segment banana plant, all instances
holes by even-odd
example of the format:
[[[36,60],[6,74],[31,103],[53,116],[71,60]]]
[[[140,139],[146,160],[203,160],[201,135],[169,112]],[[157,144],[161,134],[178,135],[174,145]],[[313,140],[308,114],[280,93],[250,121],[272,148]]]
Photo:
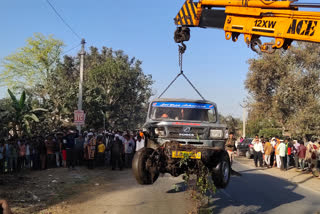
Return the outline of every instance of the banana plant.
[[[10,94],[12,108],[13,108],[15,113],[15,117],[13,121],[12,120],[14,136],[15,135],[21,136],[23,134],[23,130],[25,130],[27,134],[31,135],[30,122],[39,122],[39,117],[35,114],[38,112],[47,112],[47,110],[42,108],[38,108],[32,109],[26,102],[26,94],[24,90],[21,95],[19,101],[17,98],[9,88],[8,90],[9,96]]]

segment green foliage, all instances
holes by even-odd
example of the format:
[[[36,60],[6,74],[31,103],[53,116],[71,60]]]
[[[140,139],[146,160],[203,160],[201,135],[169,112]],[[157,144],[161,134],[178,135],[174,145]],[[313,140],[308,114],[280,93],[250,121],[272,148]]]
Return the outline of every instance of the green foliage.
[[[2,61],[3,70],[0,74],[1,83],[9,87],[15,92],[21,92],[21,96],[18,100],[12,91],[8,91],[11,100],[6,99],[0,102],[0,113],[6,120],[1,120],[1,131],[13,130],[15,135],[31,132],[35,135],[42,133],[46,134],[50,131],[58,130],[62,127],[73,126],[73,113],[77,106],[79,86],[79,56],[64,56],[61,61],[63,42],[50,36],[45,36],[41,34],[36,34],[31,38],[27,39],[27,44],[15,53],[8,56]],[[90,47],[90,51],[85,56],[83,99],[83,109],[86,113],[86,128],[102,128],[104,119],[106,123],[106,128],[129,129],[135,129],[143,124],[147,110],[147,103],[152,94],[151,86],[153,82],[151,76],[144,74],[141,67],[141,61],[128,57],[122,50],[114,51],[110,48],[103,47],[100,52],[97,47]],[[37,114],[40,112],[46,110],[47,114]]]
[[[141,65],[142,62],[133,58],[131,59],[121,51],[114,51],[109,48],[103,47],[100,54],[96,48],[91,47],[91,51],[86,57],[86,62],[93,67],[89,66],[86,75],[84,107],[87,113],[88,127],[100,128],[103,124],[103,117],[106,117],[106,126],[121,129],[133,129],[142,124],[144,121],[147,110],[147,103],[152,93],[151,86],[153,82],[151,76],[146,75],[142,72]]]
[[[8,98],[3,98],[5,99],[0,99],[0,116],[1,120],[0,125],[0,135],[3,137],[8,137],[8,136],[10,129],[10,124],[13,118],[15,117],[14,110],[12,107],[12,104],[10,99]]]
[[[266,138],[271,138],[277,136],[281,138],[282,136],[282,130],[278,128],[264,128],[259,131],[259,136],[264,136]]]
[[[237,137],[241,135],[242,134],[238,131],[242,129],[242,122],[239,118],[235,118],[230,115],[229,115],[225,117],[223,115],[219,115],[220,121],[220,123],[225,124],[226,124],[230,134],[230,132],[232,132],[236,135],[234,136]]]
[[[63,45],[62,41],[55,39],[51,36],[45,37],[44,35],[37,33],[31,38],[27,38],[27,45],[21,48],[15,53],[5,57],[1,64],[4,70],[0,74],[0,78],[2,85],[5,85],[11,88],[28,88],[32,87],[37,84],[43,84],[50,73],[54,71],[55,68],[59,61]]]
[[[183,159],[182,157],[179,162],[179,167],[186,166],[188,166],[188,162],[191,160],[192,154],[193,153],[184,153],[183,155]]]
[[[216,188],[212,180],[213,179],[209,179],[209,171],[207,167],[203,165],[202,166],[200,172],[197,177],[197,186],[201,194],[206,195],[209,191],[210,195],[216,193]]]
[[[287,51],[278,51],[274,54],[264,54],[255,59],[249,59],[250,66],[245,85],[253,99],[253,101],[250,106],[249,119],[254,121],[262,119],[267,120],[275,120],[278,126],[273,128],[280,128],[284,131],[288,131],[293,135],[298,135],[302,136],[309,133],[320,134],[320,122],[319,118],[320,106],[319,98],[320,90],[320,48],[319,44],[299,42]],[[268,127],[259,127],[262,128],[270,128]]]
[[[40,112],[47,111],[44,109],[39,108],[37,109],[32,109],[26,102],[26,95],[25,91],[23,91],[20,97],[19,101],[10,89],[8,89],[8,92],[10,96],[11,100],[11,105],[13,112],[14,113],[10,115],[13,117],[8,120],[11,122],[11,127],[10,127],[13,132],[13,134],[17,136],[21,136],[24,134],[31,134],[30,123],[28,122],[32,121],[35,122],[39,122],[39,119],[35,113]]]
[[[212,180],[209,176],[209,169],[200,161],[198,161],[197,163],[196,170],[197,168],[196,177],[196,182],[195,191],[202,197],[208,195],[210,195],[207,197],[209,197],[216,192],[216,188]],[[179,167],[186,167],[187,169],[186,173],[184,174],[183,178],[187,185],[190,181],[190,171],[192,171],[192,170],[188,168],[189,164],[191,160],[192,153],[189,154],[183,154],[183,158],[181,158],[179,163]],[[198,198],[200,197],[196,196],[194,197]]]
[[[265,129],[274,129],[281,130],[281,128],[279,124],[272,118],[268,119],[264,118],[259,118],[255,119],[252,119],[247,122],[246,131],[247,138],[248,137],[255,137],[256,134],[260,135],[260,130]],[[282,134],[278,135],[279,136],[283,135]]]

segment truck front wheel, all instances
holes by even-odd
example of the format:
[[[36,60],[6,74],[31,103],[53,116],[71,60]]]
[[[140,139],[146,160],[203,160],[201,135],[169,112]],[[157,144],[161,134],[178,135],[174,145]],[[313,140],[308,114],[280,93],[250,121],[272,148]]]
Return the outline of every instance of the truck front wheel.
[[[229,182],[230,178],[230,173],[231,169],[229,156],[227,152],[223,152],[223,153],[221,156],[221,161],[213,171],[212,174],[212,178],[214,183],[217,188],[226,188]]]
[[[153,149],[149,148],[142,148],[142,149],[135,153],[135,155],[132,162],[132,167],[133,173],[138,183],[142,185],[146,185],[153,184],[157,179],[159,175],[159,172],[151,173],[148,169],[147,163],[149,159],[154,151]]]

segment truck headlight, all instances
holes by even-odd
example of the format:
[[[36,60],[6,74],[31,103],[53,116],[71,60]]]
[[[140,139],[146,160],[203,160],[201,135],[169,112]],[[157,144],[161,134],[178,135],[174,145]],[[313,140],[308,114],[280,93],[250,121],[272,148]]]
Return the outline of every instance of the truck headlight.
[[[161,136],[165,136],[165,132],[164,128],[155,128],[155,134],[161,137]]]
[[[223,138],[223,131],[221,130],[217,130],[211,129],[210,132],[210,138]]]

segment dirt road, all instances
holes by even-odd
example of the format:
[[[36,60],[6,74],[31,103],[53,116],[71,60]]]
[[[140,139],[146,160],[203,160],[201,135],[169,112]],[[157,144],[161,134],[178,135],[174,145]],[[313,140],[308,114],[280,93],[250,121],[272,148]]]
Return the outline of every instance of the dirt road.
[[[138,185],[133,177],[131,170],[117,171],[112,171],[108,169],[102,169],[88,170],[85,168],[79,168],[72,171],[65,169],[53,169],[45,171],[28,173],[24,178],[25,182],[20,183],[20,188],[16,188],[16,193],[8,188],[6,193],[3,187],[0,191],[2,197],[10,195],[9,200],[15,213],[56,213],[60,214],[73,213],[87,213],[92,214],[109,213],[116,214],[137,213],[141,214],[164,213],[179,213],[183,214],[188,213],[194,209],[194,202],[190,201],[188,192],[175,192],[175,185],[182,182],[182,178],[174,178],[168,175],[159,178],[157,182],[153,185],[145,186]],[[22,193],[23,197],[18,198]]]

